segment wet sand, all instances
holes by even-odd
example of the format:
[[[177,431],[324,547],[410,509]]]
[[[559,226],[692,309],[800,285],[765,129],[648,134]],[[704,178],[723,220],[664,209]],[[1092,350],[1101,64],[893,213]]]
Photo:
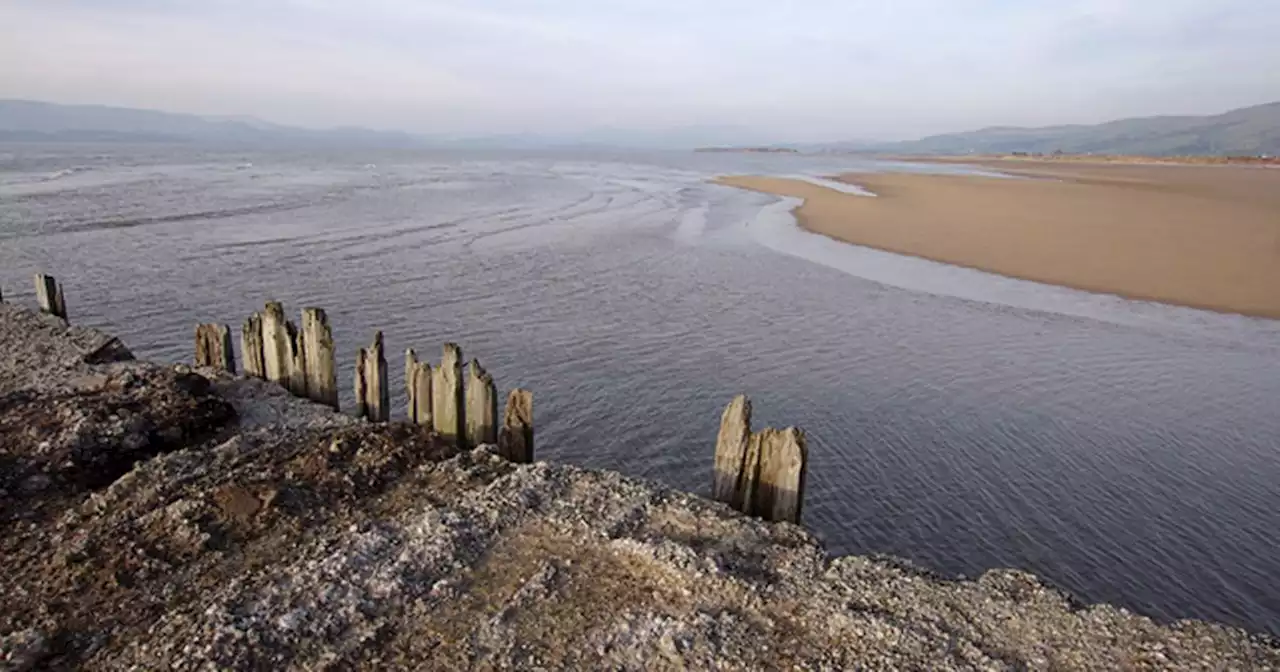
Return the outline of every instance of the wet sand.
[[[895,173],[843,175],[840,179],[877,193],[877,199],[843,193],[797,180],[734,175],[716,180],[722,184],[806,200],[796,213],[803,228],[847,242],[1026,279],[1092,291],[1226,312],[1280,318],[1280,170],[1262,168],[1070,163],[992,160],[973,163],[1021,176],[1025,179]]]

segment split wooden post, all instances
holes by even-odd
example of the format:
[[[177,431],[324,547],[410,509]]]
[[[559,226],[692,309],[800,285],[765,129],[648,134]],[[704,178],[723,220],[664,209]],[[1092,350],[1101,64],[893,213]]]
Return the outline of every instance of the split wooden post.
[[[767,428],[755,433],[750,430],[751,404],[745,396],[737,396],[722,414],[721,426],[716,447],[712,494],[714,499],[724,502],[744,513],[761,517],[767,520],[800,523],[807,468],[807,450],[804,432],[794,428],[779,430]]]
[[[762,443],[758,490],[755,497],[755,515],[771,521],[800,522],[806,473],[807,451],[804,433],[794,427],[781,430],[769,430]]]
[[[437,434],[446,440],[454,442],[460,445],[464,442],[465,415],[462,375],[462,352],[458,344],[446,343],[443,348],[443,355],[440,365],[433,370],[431,390],[432,394],[432,418],[433,426]]]
[[[260,313],[252,313],[242,326],[241,337],[241,349],[245,375],[262,379],[266,378],[263,348],[262,319]]]
[[[760,432],[752,432],[748,440],[747,448],[743,461],[743,467],[738,479],[738,489],[733,498],[740,503],[736,508],[746,514],[754,516],[758,514],[756,502],[759,490],[760,466],[763,458],[762,454],[765,449],[767,436],[774,430],[766,428]]]
[[[306,361],[303,367],[306,394],[309,399],[329,406],[336,410],[340,409],[335,366],[335,348],[331,330],[325,311],[319,308],[305,308],[302,314],[301,353]]]
[[[230,330],[226,325],[214,324],[197,324],[195,332],[195,365],[201,367],[210,367],[217,368],[232,374],[236,373],[234,353],[232,346]]]
[[[372,344],[369,348],[362,348],[358,351],[355,375],[355,389],[357,408],[357,414],[373,422],[388,422],[390,409],[387,370],[387,362],[385,358],[382,331],[377,331]]]
[[[433,427],[432,416],[432,369],[430,363],[426,361],[419,361],[414,350],[411,348],[406,350],[406,357],[405,378],[407,402],[407,413],[409,421],[421,426]]]
[[[522,389],[513,389],[509,394],[504,415],[503,424],[498,437],[499,454],[514,463],[532,463],[534,454],[533,397],[532,392]]]
[[[733,399],[723,412],[715,452],[712,491],[712,498],[727,504],[738,510],[743,510],[742,481],[750,437],[751,403],[745,395],[739,395]]]
[[[465,407],[466,437],[469,446],[491,445],[497,443],[497,391],[492,376],[484,370],[477,359],[472,359],[468,367],[468,378],[465,390]]]
[[[58,317],[66,321],[68,317],[63,292],[61,287],[53,276],[42,274],[35,274],[34,281],[39,309],[44,313]]]

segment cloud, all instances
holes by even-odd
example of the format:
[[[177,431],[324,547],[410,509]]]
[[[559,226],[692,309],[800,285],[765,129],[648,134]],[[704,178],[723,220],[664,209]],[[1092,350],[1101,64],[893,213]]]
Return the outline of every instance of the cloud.
[[[767,2],[763,0],[620,0],[590,4],[573,0],[203,0],[7,0],[0,12],[0,96],[122,104],[221,114],[252,113],[279,121],[312,125],[355,124],[462,133],[628,126],[641,128],[701,124],[745,125],[774,138],[899,137],[986,124],[1094,121],[1118,115],[1170,112],[1206,112],[1280,97],[1280,74],[1263,64],[1280,62],[1280,6],[1249,0],[1026,0],[940,0]]]

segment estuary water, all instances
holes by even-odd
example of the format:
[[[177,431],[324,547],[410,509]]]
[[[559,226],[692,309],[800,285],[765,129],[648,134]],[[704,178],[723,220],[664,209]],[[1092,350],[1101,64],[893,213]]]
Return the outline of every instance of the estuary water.
[[[327,309],[338,341],[342,386],[348,387],[355,350],[383,330],[395,388],[404,347],[436,360],[442,342],[455,341],[493,373],[502,391],[517,385],[535,391],[539,458],[614,470],[706,494],[719,413],[735,393],[752,396],[757,426],[799,426],[808,433],[810,457],[805,522],[834,553],[891,553],[947,575],[976,576],[988,568],[1015,567],[1034,572],[1087,600],[1111,602],[1160,619],[1208,618],[1280,635],[1280,322],[1136,302],[1021,281],[837,243],[796,229],[787,201],[707,183],[715,174],[748,173],[818,178],[847,170],[966,170],[876,163],[844,157],[662,153],[213,152],[181,147],[0,145],[0,284],[6,300],[34,304],[30,274],[46,270],[64,283],[71,320],[119,334],[139,357],[189,361],[195,322],[238,324],[267,299],[283,300],[291,314],[310,304]],[[403,417],[403,391],[395,389],[395,417]]]

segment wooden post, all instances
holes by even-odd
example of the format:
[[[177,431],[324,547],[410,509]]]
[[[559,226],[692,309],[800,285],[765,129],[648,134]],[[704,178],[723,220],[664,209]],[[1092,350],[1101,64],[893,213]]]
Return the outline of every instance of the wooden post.
[[[373,422],[388,422],[390,409],[387,370],[387,363],[385,358],[382,331],[377,331],[372,344],[369,348],[361,348],[357,357],[355,392],[357,397],[357,413]]]
[[[289,387],[295,352],[281,302],[271,301],[266,303],[262,314],[262,335],[265,379]]]
[[[376,396],[371,395],[371,399],[377,399],[377,412],[373,415],[379,422],[387,422],[390,418],[390,390],[388,382],[388,374],[387,361],[385,357],[383,337],[382,331],[378,331],[375,335],[371,357],[371,365],[376,367],[374,379],[376,383]]]
[[[722,414],[721,426],[716,448],[712,493],[713,498],[749,515],[754,515],[773,521],[800,523],[806,476],[807,460],[806,440],[803,432],[794,428],[779,430],[767,428],[755,433],[750,430],[751,404],[745,396],[737,396]]]
[[[242,326],[241,339],[241,349],[245,375],[262,379],[265,379],[265,368],[263,350],[262,321],[260,313],[252,313]]]
[[[445,439],[460,444],[465,441],[464,430],[464,404],[462,374],[462,351],[456,344],[448,343],[444,345],[441,364],[433,370],[432,383],[432,422],[436,433]]]
[[[509,394],[504,415],[503,424],[498,437],[499,454],[514,463],[532,463],[534,454],[533,396],[531,392],[521,389],[513,389]]]
[[[432,398],[432,381],[433,375],[430,363],[425,361],[419,361],[413,349],[407,349],[406,354],[406,366],[405,375],[407,402],[407,412],[409,421],[421,426],[433,427]]]
[[[64,296],[61,288],[54,277],[44,274],[35,274],[34,281],[39,309],[43,312],[65,320],[68,320]]]
[[[743,510],[742,479],[751,431],[750,426],[752,408],[750,400],[744,395],[739,395],[732,400],[723,413],[715,451],[712,491],[712,498],[727,504],[738,510]]]
[[[766,445],[766,439],[773,430],[766,428],[760,432],[750,433],[742,467],[737,480],[737,490],[734,497],[739,504],[736,508],[748,515],[757,515],[756,499],[759,490],[760,470],[762,455]]]
[[[755,497],[755,514],[767,520],[800,523],[806,474],[807,451],[804,433],[794,427],[782,430],[769,430],[762,443],[758,490]]]
[[[413,348],[407,348],[405,354],[405,367],[404,376],[406,399],[406,416],[409,422],[417,424],[416,387],[415,382],[418,369],[419,361]]]
[[[491,375],[483,369],[478,360],[472,359],[468,368],[468,378],[465,390],[465,414],[467,443],[472,446],[491,445],[497,443],[497,396],[496,387]]]
[[[302,345],[301,350],[305,357],[304,371],[306,379],[305,385],[308,398],[338,410],[339,402],[335,363],[335,348],[329,323],[325,311],[319,308],[306,308],[302,314]]]
[[[305,341],[293,322],[289,321],[285,323],[288,341],[291,346],[291,354],[287,388],[295,396],[303,398],[311,398],[309,390],[308,358]]]
[[[368,372],[367,362],[368,354],[366,348],[359,348],[353,377],[354,381],[354,392],[357,417],[368,418],[368,405],[367,405],[369,385],[366,379]]]
[[[230,330],[226,325],[212,324],[197,324],[195,332],[195,366],[217,368],[232,374],[236,374],[235,360],[231,340]]]

